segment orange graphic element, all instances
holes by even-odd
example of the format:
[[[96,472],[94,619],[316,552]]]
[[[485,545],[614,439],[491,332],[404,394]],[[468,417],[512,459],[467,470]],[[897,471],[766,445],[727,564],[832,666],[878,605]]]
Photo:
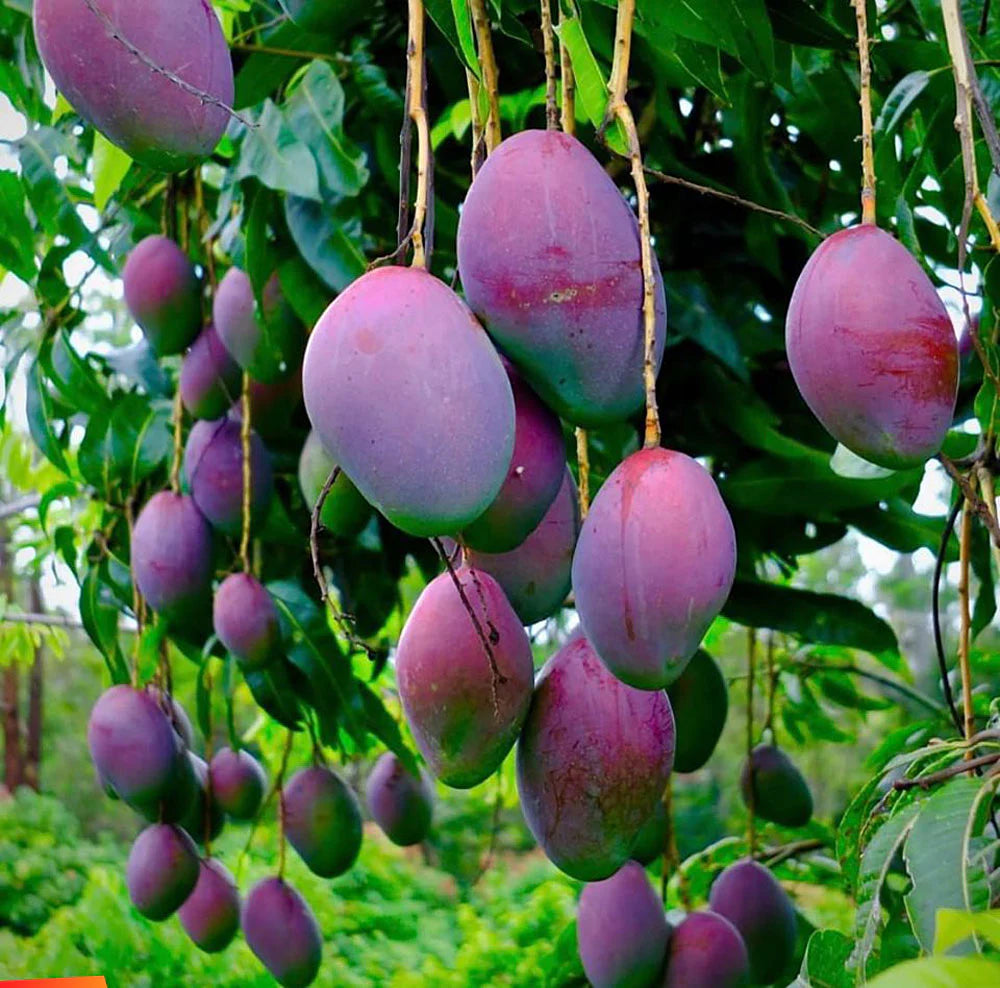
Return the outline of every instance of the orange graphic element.
[[[80,988],[107,988],[107,983],[104,977],[98,976],[90,976],[86,977],[80,977],[45,979],[13,980],[0,980],[0,988],[41,988]]]

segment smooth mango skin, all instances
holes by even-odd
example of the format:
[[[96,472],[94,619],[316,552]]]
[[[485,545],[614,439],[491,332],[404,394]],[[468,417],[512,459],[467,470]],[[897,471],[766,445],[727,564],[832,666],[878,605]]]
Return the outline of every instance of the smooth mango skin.
[[[522,623],[530,625],[553,615],[562,607],[571,587],[571,566],[580,526],[580,514],[577,488],[571,472],[567,466],[557,496],[535,530],[517,548],[505,553],[487,553],[471,550],[468,556],[470,564],[494,577],[500,585]]]
[[[555,131],[527,130],[506,139],[489,157],[472,184],[460,214],[457,245],[461,282],[470,306],[539,395],[559,415],[577,425],[591,427],[625,420],[643,404],[644,339],[642,310],[643,286],[638,223],[626,200],[594,156],[574,137]],[[662,360],[666,326],[666,301],[655,255],[656,369]]]
[[[223,950],[231,943],[239,929],[240,913],[240,897],[235,881],[226,867],[216,859],[204,859],[200,861],[198,879],[194,889],[178,911],[178,918],[190,938],[199,948],[207,953],[214,953]]]
[[[793,377],[807,405],[834,438],[868,461],[894,470],[917,466],[938,452],[953,418],[958,388],[958,348],[951,320],[931,281],[910,253],[887,233],[870,224],[845,229],[827,238],[810,258],[795,285],[786,320],[786,350]]]
[[[184,453],[184,473],[194,502],[212,526],[234,537],[241,532],[244,494],[243,461],[241,423],[231,416],[211,421],[203,419],[195,423],[189,434]],[[251,521],[258,522],[266,515],[274,493],[273,470],[270,453],[255,431],[250,431],[251,503]]]
[[[129,253],[122,275],[124,298],[130,313],[143,332],[156,356],[176,355],[190,345],[202,326],[201,284],[190,261],[176,242],[164,236],[148,236]]]
[[[754,748],[749,761],[744,761],[741,771],[740,787],[743,800],[749,807],[752,788],[754,814],[762,818],[788,827],[804,827],[812,817],[813,801],[809,787],[801,773],[788,756],[780,749],[772,745],[761,744]]]
[[[728,866],[716,879],[711,888],[709,902],[711,910],[729,920],[743,938],[749,958],[752,979],[756,983],[771,984],[792,961],[797,937],[797,926],[794,908],[787,894],[768,869],[751,860],[743,860]]]
[[[283,988],[305,988],[314,981],[319,970],[322,957],[322,936],[313,912],[299,893],[281,878],[274,877],[260,880],[251,890],[244,901],[241,922],[245,938],[252,951]]]
[[[580,622],[598,655],[616,677],[637,688],[654,690],[667,687],[679,677],[728,597],[735,576],[736,544],[732,521],[711,475],[696,461],[682,453],[658,448],[640,450],[624,460],[601,487],[583,524],[573,560],[573,585]]]
[[[660,988],[744,988],[749,985],[749,961],[746,946],[738,930],[723,916],[709,911],[692,912],[673,930],[667,955],[667,962]]]
[[[577,916],[578,950],[585,974],[593,988],[646,988],[654,983],[662,969],[671,933],[661,900],[653,888],[643,866],[630,860],[610,878],[586,885],[580,897]]]
[[[151,69],[112,36],[106,23],[82,0],[35,0],[33,12],[35,36],[42,60],[58,88],[77,112],[137,161],[151,168],[169,172],[187,169],[214,150],[230,119],[226,110],[184,90],[166,76]],[[94,5],[127,41],[159,66],[228,107],[233,103],[234,83],[230,53],[217,16],[206,0],[94,0]]]
[[[401,846],[411,846],[424,840],[429,832],[433,814],[433,791],[427,779],[413,776],[393,752],[385,752],[378,760],[369,775],[366,785],[366,802],[374,820],[392,842]]]
[[[442,573],[427,585],[414,606],[401,634],[396,656],[397,685],[406,719],[415,741],[433,775],[452,788],[470,788],[485,780],[498,768],[516,740],[531,702],[534,671],[530,641],[497,582],[486,573],[464,565],[455,573],[485,635],[494,639],[490,644],[499,676],[494,675],[489,657],[449,573]]]
[[[196,847],[190,836],[181,827],[165,824],[153,824],[142,831],[132,845],[126,868],[126,881],[131,902],[140,913],[150,919],[159,921],[167,918],[180,907],[194,889],[198,879],[199,865]]]
[[[342,469],[324,502],[320,518],[322,525],[333,534],[345,538],[350,538],[358,534],[366,525],[372,514],[372,508]],[[301,451],[298,468],[298,478],[303,497],[311,513],[326,483],[336,464],[324,447],[318,433],[314,430],[309,433]]]
[[[600,661],[586,637],[577,634],[543,666],[517,748],[517,782],[524,819],[551,862],[572,877],[588,882],[608,878],[629,859],[637,836],[664,790],[672,768],[674,747],[674,722],[666,692],[639,691],[617,680]]]
[[[472,549],[492,553],[508,552],[520,545],[541,522],[560,489],[567,468],[561,423],[556,415],[542,402],[506,359],[504,365],[511,383],[515,407],[515,437],[513,453],[505,480],[497,496],[484,513],[462,531],[463,542]]]
[[[209,792],[209,767],[201,757],[190,751],[186,754],[190,762],[195,782],[193,798],[185,815],[180,819],[179,824],[197,844],[203,845],[207,836],[211,841],[219,836],[225,824],[225,816],[221,808]]]
[[[498,494],[511,460],[514,440],[514,402],[508,378],[490,340],[467,307],[449,287],[422,269],[391,266],[369,271],[341,293],[321,317],[309,339],[303,366],[303,393],[307,413],[324,446],[369,501],[400,529],[414,536],[440,536],[457,532],[480,516]]]
[[[674,766],[675,771],[686,773],[697,771],[708,761],[714,751],[725,725],[728,709],[728,692],[724,676],[715,660],[700,648],[668,690],[674,715],[677,735]]]
[[[241,378],[240,368],[232,358],[221,341],[213,325],[209,324],[195,340],[183,359],[179,380],[179,388],[184,406],[193,417],[200,419],[218,419],[222,417],[240,394]]]
[[[272,274],[262,290],[262,311],[258,319],[253,288],[249,277],[243,270],[234,267],[229,270],[218,285],[213,302],[213,323],[223,344],[235,361],[257,381],[271,384],[283,378],[299,367],[304,350],[306,335],[302,325],[285,299],[277,273]]]
[[[163,491],[154,495],[139,514],[132,533],[131,560],[133,579],[148,604],[178,627],[201,627],[210,612],[212,569],[212,540],[209,525],[191,497]]]
[[[169,719],[151,693],[124,685],[116,685],[104,692],[95,703],[88,721],[87,738],[93,764],[103,787],[111,789],[117,797],[141,811],[155,813],[166,797],[183,782],[185,773],[183,743],[172,727]]]
[[[266,667],[277,654],[281,643],[278,611],[273,599],[264,586],[253,575],[241,572],[232,574],[225,579],[216,592],[213,604],[213,627],[222,644],[233,654],[243,669],[258,670]]]
[[[261,764],[243,748],[236,752],[227,746],[220,749],[213,755],[209,767],[213,799],[220,809],[236,820],[253,820],[262,805],[267,785],[267,776]]]
[[[349,870],[358,857],[362,840],[362,820],[358,800],[348,785],[335,773],[324,767],[312,766],[299,771],[288,781],[283,794],[283,812],[286,836],[309,869],[319,876],[330,878],[338,876]]]

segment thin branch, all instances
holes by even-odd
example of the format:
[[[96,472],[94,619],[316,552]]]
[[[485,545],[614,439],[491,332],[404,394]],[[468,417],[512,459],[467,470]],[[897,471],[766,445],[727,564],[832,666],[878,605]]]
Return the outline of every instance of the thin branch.
[[[615,44],[609,87],[609,99],[606,117],[601,130],[613,119],[618,121],[626,138],[633,182],[635,186],[638,205],[643,291],[642,311],[643,315],[644,347],[643,379],[646,403],[644,448],[654,448],[660,446],[661,434],[656,392],[656,327],[655,284],[649,210],[649,196],[644,173],[641,148],[634,118],[626,100],[633,28],[635,13],[635,0],[619,0],[618,5]]]
[[[975,490],[974,486],[969,477],[963,475],[954,462],[943,453],[939,453],[937,457],[951,477],[959,487],[965,499],[981,519],[988,530],[994,542],[1000,547],[1000,523],[993,515],[983,500]]]
[[[470,161],[471,175],[474,180],[483,164],[486,156],[484,123],[481,116],[480,107],[480,96],[481,88],[479,80],[471,70],[466,69],[466,74],[470,103],[471,127],[471,144]]]
[[[242,500],[241,533],[239,556],[243,572],[251,573],[251,566],[249,556],[249,547],[251,523],[252,497],[251,424],[251,401],[250,397],[251,381],[249,373],[245,370],[242,375],[241,424]]]
[[[875,176],[872,138],[873,130],[871,99],[871,69],[867,20],[867,0],[852,0],[856,15],[857,29],[857,47],[859,55],[860,83],[860,101],[862,120],[862,191],[861,195],[862,209],[862,224],[874,224],[876,220]]]
[[[958,657],[963,693],[964,735],[967,740],[975,733],[975,724],[973,708],[970,657],[971,622],[970,617],[970,564],[972,521],[972,510],[966,501],[961,519],[960,536],[960,574],[958,590],[960,605],[960,633],[958,651]],[[967,760],[972,758],[971,748],[966,754]]]
[[[409,0],[409,38],[407,54],[408,71],[407,84],[409,115],[417,131],[417,188],[414,206],[414,215],[409,237],[413,250],[412,267],[426,268],[429,262],[425,226],[427,222],[432,167],[430,138],[426,99],[425,17],[423,0]]]
[[[216,106],[251,130],[256,129],[256,125],[235,110],[225,102],[210,94],[199,89],[157,63],[149,56],[121,34],[117,27],[108,15],[97,6],[96,0],[84,0],[85,4],[92,14],[102,22],[110,38],[119,44],[134,57],[153,72],[162,76],[186,93],[198,99],[200,103]]]
[[[170,483],[173,493],[179,495],[181,491],[180,475],[183,456],[183,419],[184,411],[181,390],[178,385],[174,398],[172,413],[173,451],[170,474]]]
[[[756,845],[755,802],[754,788],[755,784],[752,754],[755,740],[754,729],[754,713],[753,709],[756,649],[756,629],[750,627],[747,632],[747,686],[745,746],[749,780],[747,791],[747,834],[749,852],[752,858]]]
[[[494,52],[491,30],[485,0],[468,0],[473,19],[483,82],[487,90],[488,112],[485,128],[487,153],[491,153],[500,143],[502,139],[499,100],[498,68]]]
[[[778,847],[761,849],[755,857],[761,861],[770,869],[791,858],[803,854],[822,849],[828,846],[828,842],[821,838],[808,838],[788,843]]]
[[[917,690],[909,685],[849,663],[841,664],[829,664],[807,660],[797,660],[793,663],[792,668],[801,668],[823,672],[837,672],[856,675],[894,690],[911,699],[937,714],[944,716],[947,712],[945,706]]]
[[[701,194],[711,196],[738,206],[783,220],[797,225],[819,239],[824,239],[826,235],[803,219],[793,214],[765,206],[724,191],[696,183],[680,177],[670,175],[647,166],[643,168],[647,174],[666,184],[676,185]]]
[[[945,524],[935,563],[932,585],[932,619],[935,647],[942,687],[949,712],[957,730],[961,733],[963,729],[963,724],[957,708],[950,681],[940,619],[940,587],[947,547],[964,501],[959,497],[951,510]]]
[[[560,36],[559,49],[559,55],[562,90],[561,95],[560,118],[561,127],[564,133],[571,135],[575,135],[575,93],[576,89],[574,72],[568,50]],[[558,6],[560,26],[563,21],[563,9],[561,1]]]
[[[989,754],[957,762],[945,768],[918,778],[910,779],[900,779],[893,783],[893,789],[903,791],[915,788],[925,789],[933,785],[959,775],[970,772],[975,772],[984,767],[1000,761],[1000,750]]]
[[[0,504],[0,522],[21,514],[38,507],[41,501],[41,497],[37,495],[27,495],[6,504]]]
[[[84,630],[84,625],[78,620],[68,616],[37,613],[17,613],[5,612],[0,619],[0,624],[16,624],[34,626],[43,626],[76,630]]]
[[[291,49],[255,44],[244,44],[240,43],[230,45],[231,50],[241,52],[273,55],[304,60],[320,60],[334,62],[345,66],[351,64],[351,59],[341,53],[328,53],[304,50]]]

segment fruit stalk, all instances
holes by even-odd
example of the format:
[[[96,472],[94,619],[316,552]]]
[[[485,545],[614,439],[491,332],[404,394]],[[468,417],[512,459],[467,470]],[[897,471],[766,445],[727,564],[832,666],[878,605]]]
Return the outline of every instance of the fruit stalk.
[[[284,781],[294,736],[293,730],[289,729],[278,775],[275,782],[275,790],[278,796],[279,804],[279,840],[278,867],[277,872],[279,879],[283,879],[284,875],[286,859],[286,848],[285,819],[286,815],[285,806]]]
[[[195,204],[198,217],[199,230],[204,250],[205,269],[208,276],[208,281],[214,292],[217,285],[217,277],[214,259],[214,239],[209,235],[210,223],[210,218],[205,207],[203,181],[200,169],[194,169],[195,195]]]
[[[499,105],[498,70],[493,47],[491,30],[484,0],[470,0],[469,4],[472,14],[476,36],[483,83],[487,88],[488,112],[485,129],[487,154],[492,152],[502,141]]]
[[[860,66],[860,101],[862,120],[862,191],[861,195],[862,213],[862,224],[874,224],[876,220],[875,176],[872,137],[873,129],[871,103],[871,70],[866,0],[852,0],[856,15],[858,39],[857,44]]]
[[[763,730],[773,731],[773,722],[777,677],[777,672],[774,660],[774,632],[769,630],[767,639],[766,660],[768,693],[767,698],[766,715]]]
[[[409,0],[409,39],[407,53],[408,66],[407,83],[407,100],[409,117],[416,129],[418,146],[417,163],[417,186],[413,222],[410,233],[413,250],[412,267],[427,268],[429,250],[425,242],[425,227],[427,223],[430,194],[431,152],[429,128],[426,107],[425,13],[422,0]]]
[[[956,93],[956,114],[955,125],[960,137],[966,193],[959,244],[959,270],[964,267],[967,232],[972,206],[978,211],[987,229],[994,250],[1000,250],[1000,229],[979,186],[976,164],[972,118],[975,91],[978,87],[963,21],[959,0],[942,0],[942,15],[944,20],[948,50],[951,57]]]
[[[243,572],[251,573],[249,549],[251,514],[252,480],[251,449],[251,407],[250,394],[251,380],[248,372],[244,371],[242,377],[242,396],[241,400],[242,416],[240,437],[242,457],[242,498],[241,537],[239,555]]]
[[[578,466],[578,489],[581,521],[587,518],[590,504],[589,479],[589,461],[588,434],[585,429],[578,427],[576,431],[576,435]]]
[[[556,75],[553,27],[551,13],[550,0],[540,0],[541,22],[546,80],[546,124],[548,130],[559,130],[559,111],[557,98]]]
[[[753,708],[756,653],[756,629],[750,627],[747,633],[748,637],[747,662],[748,667],[747,678],[746,737],[746,763],[749,769],[749,785],[746,793],[748,854],[752,859],[756,848],[756,837],[754,795],[754,765],[752,755],[755,743]]]
[[[223,101],[199,89],[157,63],[120,33],[114,23],[97,5],[95,0],[84,0],[84,3],[94,16],[102,23],[109,37],[119,44],[133,57],[153,72],[164,77],[187,94],[194,97],[204,104],[210,104],[223,110],[250,130],[256,129],[256,125]]]
[[[614,55],[609,86],[610,97],[604,125],[613,119],[618,121],[626,137],[633,181],[636,189],[638,204],[641,256],[643,279],[643,318],[645,345],[644,368],[643,372],[646,399],[645,448],[659,447],[661,435],[656,395],[656,359],[655,354],[656,332],[655,287],[649,211],[649,196],[644,173],[641,148],[635,121],[626,100],[632,33],[635,11],[635,0],[619,0]]]
[[[139,653],[145,619],[145,602],[137,583],[133,578],[132,584],[133,592],[133,610],[136,622],[136,629],[130,674],[131,686],[138,688],[138,675]],[[135,520],[133,496],[126,500],[125,509],[126,521],[129,534],[129,543],[131,547]]]
[[[471,150],[471,173],[474,180],[485,159],[484,126],[480,111],[480,98],[481,88],[479,80],[471,70],[466,69],[466,74],[470,103],[472,145]]]
[[[972,524],[972,509],[967,501],[962,512],[960,532],[960,573],[958,590],[960,606],[960,632],[958,654],[963,696],[963,712],[964,734],[967,741],[975,732],[975,725],[972,700],[972,683],[970,661],[970,584],[969,580]],[[971,747],[965,754],[966,761],[974,756]]]
[[[180,473],[184,447],[183,438],[183,406],[181,390],[179,386],[174,397],[172,416],[173,440],[173,454],[170,475],[171,490],[176,494],[181,494]]]

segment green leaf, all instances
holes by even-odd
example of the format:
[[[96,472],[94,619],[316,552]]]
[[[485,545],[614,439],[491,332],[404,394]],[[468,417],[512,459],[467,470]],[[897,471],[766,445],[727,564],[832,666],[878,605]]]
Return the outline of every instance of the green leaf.
[[[304,259],[322,280],[334,291],[342,291],[366,270],[365,257],[351,237],[329,208],[320,203],[290,195],[285,201],[285,216],[291,236]]]
[[[599,128],[605,120],[609,97],[607,84],[583,30],[579,16],[572,16],[564,19],[555,29],[567,51],[575,75],[577,99],[585,114],[595,128]],[[609,147],[620,154],[627,154],[627,142],[618,122],[614,121],[608,128],[605,136]]]
[[[923,69],[908,73],[898,82],[886,97],[874,126],[876,134],[883,135],[891,134],[905,117],[917,99],[926,88],[932,75]]]
[[[940,908],[937,912],[933,951],[936,955],[946,953],[950,948],[971,936],[976,935],[991,943],[995,948],[1000,949],[1000,910],[993,910],[975,913],[959,909]]]
[[[460,53],[464,60],[466,66],[477,78],[481,78],[481,71],[473,38],[472,24],[467,0],[451,0],[451,4]]]
[[[367,684],[358,682],[357,686],[360,694],[366,722],[368,729],[393,752],[397,755],[409,772],[417,776],[419,771],[414,754],[404,743],[398,724],[387,710],[381,698]]]
[[[368,181],[369,175],[365,162],[365,154],[346,137],[342,128],[345,98],[343,87],[328,62],[316,60],[312,63],[293,91],[284,108],[284,116],[295,136],[307,145],[318,165],[320,180],[325,193],[342,196],[356,196]]]
[[[898,644],[893,629],[867,607],[859,602],[845,597],[774,584],[747,580],[737,580],[723,612],[729,619],[750,627],[768,628],[793,634],[804,640],[825,644],[861,648],[884,660],[888,657],[898,656]]]
[[[101,581],[98,568],[89,568],[81,586],[79,605],[81,620],[88,635],[105,659],[114,684],[122,684],[129,681],[129,675],[118,640],[118,626],[119,610],[110,593]]]
[[[273,190],[316,200],[322,199],[316,161],[308,145],[297,136],[277,106],[268,98],[256,122],[257,126],[246,135],[233,175],[234,180],[254,178]]]
[[[995,988],[1000,982],[1000,962],[979,958],[930,957],[905,962],[884,972],[869,982],[869,988]]]
[[[6,268],[29,284],[33,282],[37,271],[34,253],[34,233],[26,212],[26,201],[23,187],[17,175],[3,170],[0,174],[0,266]]]
[[[51,396],[47,389],[47,383],[37,358],[32,364],[27,376],[26,410],[30,434],[38,448],[47,459],[66,474],[72,474],[65,455],[63,441],[56,433],[53,426],[56,419]]]
[[[766,0],[767,8],[776,38],[794,44],[819,48],[846,49],[852,46],[853,40],[840,31],[833,23],[823,17],[805,0]]]
[[[847,962],[854,944],[846,935],[835,930],[817,930],[809,938],[799,975],[789,988],[853,988],[855,981],[847,969]]]
[[[97,209],[103,212],[107,204],[119,189],[132,164],[132,160],[127,153],[112,143],[99,131],[95,131],[93,157],[94,202]]]
[[[982,859],[974,860],[971,848],[974,838],[981,834],[997,780],[984,784],[975,777],[958,777],[942,786],[924,801],[904,849],[904,859],[914,886],[905,898],[907,912],[914,932],[924,950],[930,952],[933,948],[936,910],[942,907],[980,911],[990,905],[986,869]]]

